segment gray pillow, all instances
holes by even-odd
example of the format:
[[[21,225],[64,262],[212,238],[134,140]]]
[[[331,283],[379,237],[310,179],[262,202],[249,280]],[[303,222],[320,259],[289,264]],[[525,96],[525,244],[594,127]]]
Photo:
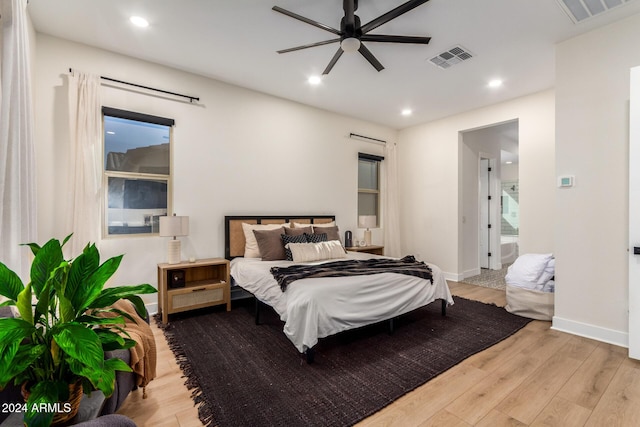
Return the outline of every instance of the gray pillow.
[[[261,257],[263,261],[285,260],[286,256],[283,243],[281,239],[281,236],[286,228],[283,227],[272,230],[253,230],[254,235],[255,235]]]
[[[327,240],[331,241],[332,240],[336,240],[340,241],[339,231],[338,226],[333,226],[331,227],[314,227],[314,234],[322,234],[326,233],[327,235]]]
[[[286,229],[285,227],[285,234],[288,235],[292,235],[297,236],[302,235],[305,233],[309,234],[312,233],[312,228],[310,227],[295,228],[291,228],[287,227]]]

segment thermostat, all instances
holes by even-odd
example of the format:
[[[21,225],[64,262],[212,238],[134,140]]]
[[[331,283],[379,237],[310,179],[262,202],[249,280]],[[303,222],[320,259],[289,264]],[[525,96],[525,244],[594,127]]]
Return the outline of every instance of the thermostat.
[[[568,175],[564,175],[566,176],[559,176],[558,179],[558,187],[561,188],[566,188],[573,187],[574,185],[574,176]]]

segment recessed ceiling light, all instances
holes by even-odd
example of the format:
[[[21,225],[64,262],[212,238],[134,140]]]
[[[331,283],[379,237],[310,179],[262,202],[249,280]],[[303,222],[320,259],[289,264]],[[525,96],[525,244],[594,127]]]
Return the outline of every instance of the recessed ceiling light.
[[[319,76],[312,76],[308,78],[308,83],[312,85],[319,85],[322,81],[321,77]]]
[[[143,28],[148,27],[149,23],[146,19],[143,18],[138,16],[134,16],[130,17],[130,22],[139,27]]]
[[[505,164],[511,164],[514,162],[510,161],[506,161]]]
[[[405,116],[409,116],[412,115],[413,111],[412,110],[407,108],[408,109],[404,109],[401,111],[401,115]]]
[[[495,80],[491,80],[488,84],[489,87],[493,88],[497,88],[503,85],[503,81],[499,79],[493,79]]]
[[[110,135],[114,135],[116,133],[113,131],[106,131],[106,133]]]

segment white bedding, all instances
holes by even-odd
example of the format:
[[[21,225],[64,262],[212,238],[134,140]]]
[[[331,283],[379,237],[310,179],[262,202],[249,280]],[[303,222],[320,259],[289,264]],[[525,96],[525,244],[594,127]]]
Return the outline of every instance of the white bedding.
[[[302,279],[291,283],[283,293],[269,271],[271,267],[294,265],[289,261],[264,261],[254,258],[236,258],[231,261],[231,274],[238,285],[255,295],[257,299],[273,307],[285,323],[283,331],[301,353],[315,345],[319,339],[339,332],[384,320],[406,313],[438,299],[446,300],[449,305],[453,304],[451,293],[440,269],[432,264],[428,264],[433,270],[433,286],[429,281],[408,275],[389,273],[360,276]],[[349,252],[347,259],[368,259],[376,256],[362,253]],[[312,265],[328,261],[306,263]]]

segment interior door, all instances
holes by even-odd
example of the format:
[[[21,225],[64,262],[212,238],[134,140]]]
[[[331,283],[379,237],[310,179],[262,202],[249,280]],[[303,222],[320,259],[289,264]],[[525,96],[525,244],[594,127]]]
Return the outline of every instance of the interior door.
[[[630,120],[629,180],[629,284],[629,357],[640,360],[640,254],[635,254],[635,248],[640,248],[640,67],[631,68]]]

